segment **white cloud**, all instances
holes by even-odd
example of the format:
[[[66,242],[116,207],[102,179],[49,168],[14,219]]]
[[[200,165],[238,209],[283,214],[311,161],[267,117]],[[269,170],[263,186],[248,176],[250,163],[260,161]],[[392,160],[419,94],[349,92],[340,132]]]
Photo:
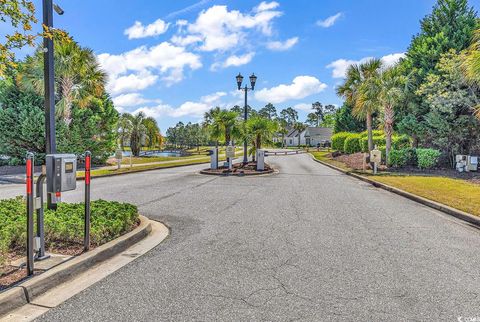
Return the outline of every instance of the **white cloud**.
[[[141,105],[146,103],[150,101],[146,99],[139,93],[128,93],[130,94],[125,94],[117,96],[112,99],[114,104],[115,105],[123,108],[125,107],[129,107]]]
[[[220,91],[215,93],[207,95],[201,97],[201,101],[207,103],[211,104],[212,103],[218,102],[220,98],[226,96],[227,94],[226,92],[222,92]]]
[[[233,66],[235,67],[244,65],[249,63],[253,58],[255,54],[254,52],[251,52],[240,56],[234,55],[229,56],[223,63],[219,63],[219,62],[212,64],[211,69],[212,70],[216,70],[220,67],[225,68]]]
[[[137,21],[130,27],[125,30],[124,34],[128,36],[128,39],[135,39],[148,37],[155,36],[162,34],[166,32],[170,24],[165,23],[162,19],[157,19],[156,21],[146,26],[144,26],[141,22]]]
[[[169,113],[171,113],[172,109],[169,105],[161,104],[156,106],[150,107],[141,107],[132,112],[131,114],[136,114],[140,112],[142,112],[148,117],[158,118]]]
[[[199,118],[203,117],[204,113],[210,109],[215,106],[224,106],[221,99],[228,94],[225,92],[217,92],[207,95],[201,97],[199,101],[187,101],[183,103],[179,106],[175,108],[167,104],[159,104],[155,106],[146,106],[138,108],[132,113],[134,114],[140,112],[144,112],[148,116],[158,118],[165,115],[176,118],[183,117],[195,117]]]
[[[340,12],[336,14],[327,18],[324,20],[318,20],[316,23],[317,25],[322,27],[324,28],[328,28],[334,25],[339,18],[343,16],[343,13]]]
[[[154,84],[157,80],[158,76],[154,75],[147,71],[142,71],[144,72],[134,73],[122,76],[111,76],[108,83],[106,88],[109,93],[114,94],[118,94],[122,93],[142,90]]]
[[[267,89],[265,88],[255,93],[255,98],[260,101],[264,102],[279,103],[294,99],[302,99],[306,97],[320,92],[327,88],[327,85],[321,82],[316,78],[312,76],[296,76],[291,84],[287,85],[283,84]]]
[[[333,62],[325,67],[332,69],[332,78],[344,78],[347,70],[350,65],[355,64],[359,64],[367,61],[374,57],[365,57],[359,60],[355,60],[339,59]],[[400,59],[405,57],[405,53],[393,53],[395,54],[384,55],[381,59],[385,67],[390,67],[396,64]]]
[[[183,72],[185,68],[189,68],[193,70],[200,68],[202,64],[199,56],[190,52],[186,51],[184,47],[174,45],[168,42],[163,42],[155,46],[151,47],[142,46],[127,52],[118,55],[114,55],[106,53],[98,55],[98,59],[101,66],[109,74],[109,85],[106,87],[116,94],[133,90],[143,89],[154,84],[159,75],[163,76],[163,79],[167,85],[181,81],[183,78]],[[139,87],[134,84],[127,84],[128,80],[135,81],[138,85],[142,84],[146,86]],[[129,71],[135,72],[127,75]],[[140,82],[142,78],[144,82]],[[119,82],[123,84],[116,84]]]
[[[358,63],[360,61],[341,59],[339,59],[335,61],[326,66],[327,68],[331,68],[332,70],[332,77],[335,78],[344,78],[347,70],[350,65]]]
[[[303,111],[310,112],[312,109],[312,104],[303,103],[299,103],[299,104],[294,105],[294,109]]]
[[[258,6],[254,8],[254,11],[257,12],[267,11],[269,10],[276,9],[279,5],[279,3],[275,1],[270,2],[262,1]]]
[[[267,43],[267,48],[271,50],[278,51],[284,51],[289,49],[298,43],[298,37],[292,37],[294,38],[287,39],[287,40],[283,42],[279,41],[272,41]]]
[[[245,42],[246,35],[246,31],[253,30],[258,30],[264,35],[271,35],[273,19],[282,15],[282,12],[274,10],[279,4],[274,5],[271,3],[263,3],[255,9],[253,14],[244,14],[237,10],[228,10],[227,6],[223,5],[215,5],[201,12],[194,23],[188,24],[186,31],[188,33],[185,37],[193,36],[201,39],[202,44],[197,48],[202,51],[225,51],[237,47]],[[182,43],[182,39],[176,38],[177,43]]]
[[[397,53],[388,55],[382,57],[382,60],[386,67],[390,67],[398,63],[398,61],[406,56],[405,53]]]

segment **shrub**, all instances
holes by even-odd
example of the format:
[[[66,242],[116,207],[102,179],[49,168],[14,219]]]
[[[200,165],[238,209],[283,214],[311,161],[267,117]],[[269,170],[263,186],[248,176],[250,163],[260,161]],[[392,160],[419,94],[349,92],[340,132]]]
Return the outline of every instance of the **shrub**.
[[[412,166],[416,166],[417,164],[417,159],[416,150],[413,148],[406,148],[402,149],[398,149],[400,150],[392,149],[390,152],[389,156],[388,165],[393,167],[400,168],[408,165]]]
[[[374,146],[377,145],[377,147],[384,146],[385,146],[385,137],[383,136],[374,136],[373,138],[373,142]],[[368,137],[363,137],[360,139],[361,147],[361,151],[366,153],[367,151],[368,153]]]
[[[361,152],[360,140],[361,136],[358,134],[351,134],[345,139],[344,146],[344,152],[348,154],[352,154],[354,153]]]
[[[435,167],[438,163],[439,158],[441,154],[440,151],[433,149],[428,148],[426,149],[416,149],[417,160],[418,166],[421,169],[430,169]]]
[[[344,145],[345,139],[351,134],[347,132],[340,132],[333,135],[332,135],[331,139],[332,145],[332,149],[344,152]]]
[[[374,130],[373,129],[372,134],[373,137],[384,136],[384,132],[381,130]],[[368,138],[368,131],[364,131],[360,133],[360,136],[363,138]]]
[[[137,207],[131,204],[100,200],[96,200],[91,203],[91,243],[94,245],[99,245],[116,238],[132,229],[138,220],[138,212]],[[45,237],[46,247],[59,246],[67,244],[83,244],[84,211],[84,203],[71,204],[67,203],[59,203],[57,211],[45,209]],[[7,252],[12,249],[24,252],[26,240],[26,207],[22,197],[18,197],[13,199],[0,200],[0,265],[5,261]]]
[[[392,149],[400,150],[405,148],[409,148],[411,144],[410,139],[410,137],[406,135],[399,135],[401,136],[394,135],[392,138]]]

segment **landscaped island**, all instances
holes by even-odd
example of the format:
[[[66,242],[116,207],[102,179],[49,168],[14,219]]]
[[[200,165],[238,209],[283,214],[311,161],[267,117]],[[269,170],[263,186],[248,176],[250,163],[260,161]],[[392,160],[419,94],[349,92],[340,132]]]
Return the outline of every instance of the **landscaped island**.
[[[12,261],[25,256],[27,239],[26,226],[26,205],[22,196],[17,198],[0,200],[0,290],[26,276],[26,271],[9,265]],[[50,210],[45,207],[45,240],[47,252],[69,255],[77,255],[83,252],[84,203],[60,203],[56,211]],[[91,202],[91,228],[90,232],[92,248],[96,247],[112,240],[134,229],[139,224],[139,214],[136,206],[126,203],[111,201],[97,200]]]

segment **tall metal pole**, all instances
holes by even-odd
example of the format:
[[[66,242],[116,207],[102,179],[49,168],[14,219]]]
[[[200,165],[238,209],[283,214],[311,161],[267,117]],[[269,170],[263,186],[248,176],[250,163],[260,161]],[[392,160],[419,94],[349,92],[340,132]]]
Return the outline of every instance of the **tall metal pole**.
[[[244,117],[245,125],[246,127],[247,117],[248,119],[247,101],[247,96],[248,88],[246,84],[244,89],[245,93],[245,97],[244,112]],[[245,137],[244,142],[244,150],[243,163],[246,164],[248,163],[247,150],[248,150],[247,145],[247,141]]]
[[[91,219],[90,198],[91,171],[91,152],[86,150],[85,157],[85,208],[84,237],[84,250],[87,251],[90,249],[90,223]]]
[[[46,154],[51,154],[56,153],[55,109],[54,74],[54,47],[52,38],[44,37],[43,41],[44,49],[44,73],[45,111],[45,122],[46,144]],[[52,0],[43,0],[43,24],[48,28],[49,32],[53,26],[53,4]],[[51,194],[47,194],[47,207],[54,210],[56,205],[52,202],[52,198]]]
[[[28,152],[26,158],[26,193],[27,201],[26,205],[27,211],[27,262],[27,275],[30,276],[34,273],[34,244],[33,240],[34,236],[34,207],[35,209],[34,200],[34,157],[33,153]]]

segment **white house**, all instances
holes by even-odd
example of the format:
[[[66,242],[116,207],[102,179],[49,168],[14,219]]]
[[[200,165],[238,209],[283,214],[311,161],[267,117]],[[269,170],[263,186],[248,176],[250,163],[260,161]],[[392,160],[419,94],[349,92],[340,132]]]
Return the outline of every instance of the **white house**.
[[[295,147],[299,145],[299,135],[300,137],[300,146],[306,146],[314,147],[320,144],[331,143],[331,137],[334,131],[330,128],[314,127],[307,127],[303,132],[299,133],[296,129],[291,129],[287,134],[284,139],[284,146],[289,147]]]

